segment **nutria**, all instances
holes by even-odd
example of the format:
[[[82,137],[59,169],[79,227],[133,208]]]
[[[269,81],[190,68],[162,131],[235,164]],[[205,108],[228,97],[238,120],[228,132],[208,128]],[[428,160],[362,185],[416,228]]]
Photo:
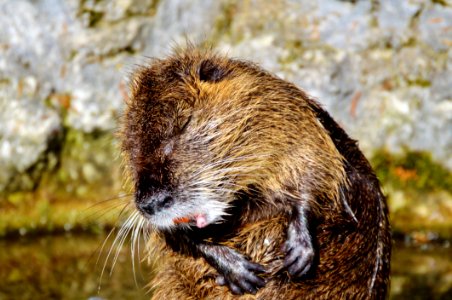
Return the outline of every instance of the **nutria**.
[[[122,125],[122,145],[134,185],[136,207],[153,229],[149,248],[158,265],[155,276],[151,283],[154,299],[308,299],[384,299],[388,288],[391,244],[387,205],[374,172],[356,144],[317,102],[310,98],[304,91],[248,62],[224,57],[211,51],[189,46],[164,59],[155,59],[147,66],[139,68],[133,78]]]

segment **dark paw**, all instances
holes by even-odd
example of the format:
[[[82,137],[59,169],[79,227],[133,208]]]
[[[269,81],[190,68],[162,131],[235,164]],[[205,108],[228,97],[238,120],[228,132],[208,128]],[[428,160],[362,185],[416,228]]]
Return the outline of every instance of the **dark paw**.
[[[265,273],[264,267],[258,264],[249,261],[240,254],[232,251],[227,255],[228,261],[223,263],[221,267],[218,270],[220,274],[215,281],[220,285],[227,285],[233,294],[241,295],[245,293],[256,294],[259,289],[265,286],[266,283],[264,279],[257,275],[260,273]]]
[[[300,277],[306,274],[310,269],[313,263],[315,255],[311,240],[309,235],[305,234],[306,235],[292,234],[289,231],[288,239],[283,247],[283,252],[285,252],[285,257],[284,266],[292,277]]]

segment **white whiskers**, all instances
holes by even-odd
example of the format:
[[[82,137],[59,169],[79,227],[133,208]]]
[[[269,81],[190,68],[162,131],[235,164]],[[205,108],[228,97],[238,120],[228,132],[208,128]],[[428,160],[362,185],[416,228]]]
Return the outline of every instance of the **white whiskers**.
[[[115,238],[112,243],[105,258],[99,280],[98,291],[100,291],[103,276],[110,260],[112,263],[109,273],[110,277],[112,274],[126,240],[130,238],[130,251],[132,263],[132,269],[135,282],[138,287],[136,273],[137,275],[136,256],[138,253],[138,259],[141,263],[140,251],[141,251],[140,243],[141,243],[140,239],[148,240],[150,234],[149,231],[148,221],[136,210],[129,215],[120,227],[118,231],[115,227],[111,230],[105,239],[100,250],[99,256],[96,262],[96,266],[98,264],[101,254],[111,236],[117,231]],[[123,210],[128,206],[127,204]]]

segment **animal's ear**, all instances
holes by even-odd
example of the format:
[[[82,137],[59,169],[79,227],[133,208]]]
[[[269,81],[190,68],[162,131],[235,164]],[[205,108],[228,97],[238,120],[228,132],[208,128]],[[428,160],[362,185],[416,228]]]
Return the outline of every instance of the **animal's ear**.
[[[210,59],[204,59],[200,64],[198,70],[198,74],[199,78],[201,81],[210,82],[218,82],[225,78],[228,75],[229,71],[223,66]]]

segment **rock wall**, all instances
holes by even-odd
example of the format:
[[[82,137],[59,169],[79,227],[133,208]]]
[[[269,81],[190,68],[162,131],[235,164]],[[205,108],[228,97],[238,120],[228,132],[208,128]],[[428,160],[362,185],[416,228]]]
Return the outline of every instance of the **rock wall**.
[[[168,53],[171,47],[188,39],[211,43],[215,48],[232,56],[253,60],[282,77],[295,83],[317,98],[360,144],[369,158],[382,149],[393,155],[401,155],[405,152],[425,151],[434,163],[445,169],[449,181],[452,168],[452,3],[447,0],[376,0],[372,1],[304,0],[251,1],[225,0],[115,0],[34,0],[0,0],[0,170],[0,191],[7,193],[36,189],[50,171],[60,184],[99,183],[112,166],[112,156],[117,155],[114,139],[109,137],[115,129],[127,92],[127,78],[136,65],[146,63],[148,57],[161,57]],[[100,135],[106,141],[101,145],[94,145]],[[450,196],[450,187],[445,193]]]

